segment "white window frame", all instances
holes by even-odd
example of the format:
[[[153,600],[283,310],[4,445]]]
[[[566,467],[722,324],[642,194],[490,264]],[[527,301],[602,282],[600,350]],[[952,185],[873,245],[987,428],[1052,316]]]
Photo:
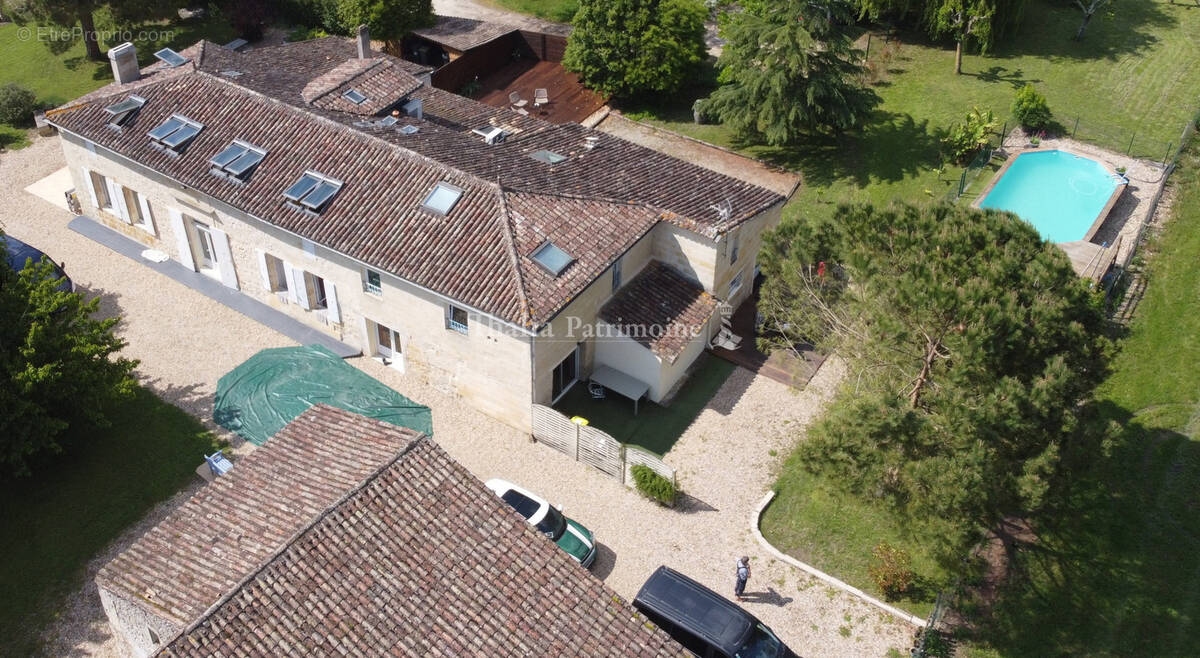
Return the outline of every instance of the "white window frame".
[[[94,201],[97,209],[115,213],[117,212],[114,199],[112,198],[111,189],[109,185],[109,179],[104,175],[94,170],[89,170],[88,174],[89,178],[89,183],[95,197]]]
[[[136,190],[122,185],[122,191],[129,214],[129,220],[131,224],[153,235],[157,234],[154,223],[153,215],[148,198]],[[130,195],[134,203],[130,206]]]
[[[728,292],[726,298],[727,300],[732,299],[739,292],[743,285],[744,270],[740,271],[730,280]]]
[[[577,344],[570,354],[554,366],[551,373],[552,399],[551,404],[555,403],[568,393],[580,380],[580,371],[582,363],[581,347]],[[574,365],[573,372],[573,379],[568,383],[562,386],[557,396],[553,396],[553,389],[559,376],[559,369],[569,360],[573,360]]]
[[[614,262],[612,268],[612,287],[611,292],[615,294],[619,289],[622,283],[622,267],[623,257],[618,257]]]
[[[377,296],[381,296],[383,291],[382,288],[382,275],[379,271],[367,268],[363,273],[363,289],[365,293]],[[373,275],[378,279],[378,283],[371,283],[371,277]]]
[[[453,304],[448,304],[446,314],[446,325],[448,329],[465,335],[469,333],[469,312],[466,308],[459,307]],[[468,321],[464,324],[454,320],[455,311],[460,311]]]

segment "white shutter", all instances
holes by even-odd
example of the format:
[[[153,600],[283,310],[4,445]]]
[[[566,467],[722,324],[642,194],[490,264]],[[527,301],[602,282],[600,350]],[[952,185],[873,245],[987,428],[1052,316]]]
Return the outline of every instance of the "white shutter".
[[[82,170],[84,179],[89,193],[92,204],[92,207],[98,209],[99,207],[98,199],[91,174],[91,170],[84,168]]]
[[[140,225],[153,235],[157,236],[157,231],[148,199],[144,194],[139,193],[135,193],[138,199],[144,224]]]
[[[293,277],[295,281],[295,300],[304,310],[311,310],[311,305],[307,286],[306,273],[302,270],[293,268]]]
[[[131,223],[130,216],[126,207],[126,203],[123,192],[123,187],[110,179],[106,179],[112,211],[127,223]]]
[[[326,301],[327,306],[326,315],[327,319],[330,323],[339,324],[341,323],[340,309],[337,296],[336,287],[331,281],[325,279]]]
[[[256,248],[255,251],[259,264],[263,287],[266,292],[271,292],[273,288],[271,278],[270,269],[266,258],[266,254],[264,250]]]
[[[360,316],[359,324],[363,337],[363,352],[369,356],[374,356],[373,342],[372,335],[369,330],[368,322],[365,316]]]
[[[217,265],[222,283],[228,287],[235,289],[239,289],[237,277],[228,237],[226,233],[213,227],[211,231],[216,253]]]
[[[297,271],[292,267],[290,263],[284,262],[283,264],[287,288],[287,297],[290,302],[297,304],[299,303],[297,281]]]
[[[182,214],[178,209],[170,208],[168,211],[172,230],[175,234],[179,251],[178,258],[179,262],[189,269],[195,271],[195,264],[190,247],[188,235]]]

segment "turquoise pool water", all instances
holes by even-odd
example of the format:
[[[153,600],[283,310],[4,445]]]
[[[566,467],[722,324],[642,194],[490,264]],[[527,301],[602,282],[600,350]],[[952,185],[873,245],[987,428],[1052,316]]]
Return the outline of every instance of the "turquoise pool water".
[[[1053,242],[1069,242],[1083,239],[1119,184],[1119,178],[1094,160],[1057,150],[1025,152],[1016,158],[981,203],[980,207],[1011,211],[1034,226],[1044,238]]]

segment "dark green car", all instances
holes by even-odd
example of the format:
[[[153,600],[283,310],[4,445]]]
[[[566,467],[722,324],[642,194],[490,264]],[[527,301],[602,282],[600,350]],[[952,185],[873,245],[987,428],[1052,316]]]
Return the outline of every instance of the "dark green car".
[[[581,524],[564,516],[560,510],[534,494],[504,480],[493,479],[484,483],[488,487],[540,532],[544,534],[587,569],[594,563],[597,550],[593,533]]]

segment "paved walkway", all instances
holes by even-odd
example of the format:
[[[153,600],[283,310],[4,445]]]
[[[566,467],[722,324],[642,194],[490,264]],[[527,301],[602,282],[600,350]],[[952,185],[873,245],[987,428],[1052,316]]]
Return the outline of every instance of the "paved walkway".
[[[914,629],[885,617],[873,608],[765,557],[749,532],[750,513],[773,479],[773,473],[797,436],[843,376],[840,363],[829,361],[802,393],[740,369],[734,373],[666,458],[676,467],[688,502],[680,511],[659,508],[603,474],[578,463],[477,412],[461,400],[429,385],[414,368],[405,376],[370,359],[355,358],[348,361],[407,396],[431,407],[438,441],[480,478],[502,477],[541,492],[594,531],[602,548],[593,571],[628,599],[659,564],[671,565],[725,594],[732,588],[733,564],[739,554],[751,555],[754,575],[747,590],[754,595],[745,606],[772,627],[803,656],[883,656],[890,647],[906,652]],[[44,248],[56,260],[66,260],[67,270],[85,294],[102,296],[102,312],[123,314],[119,332],[129,343],[126,353],[142,361],[137,373],[148,387],[211,425],[212,396],[219,377],[262,348],[294,344],[290,339],[132,260],[118,255],[67,228],[70,215],[21,189],[63,165],[56,139],[38,139],[30,148],[0,155],[0,196],[7,232]],[[171,508],[167,502],[90,564],[88,580],[63,609],[47,653],[54,655],[119,655],[90,580],[97,568]],[[198,488],[195,483],[174,502]]]

